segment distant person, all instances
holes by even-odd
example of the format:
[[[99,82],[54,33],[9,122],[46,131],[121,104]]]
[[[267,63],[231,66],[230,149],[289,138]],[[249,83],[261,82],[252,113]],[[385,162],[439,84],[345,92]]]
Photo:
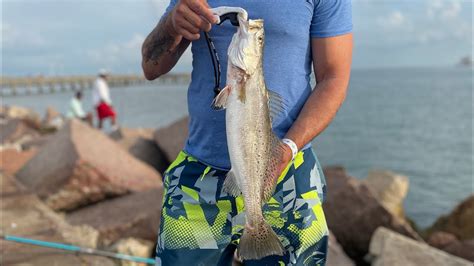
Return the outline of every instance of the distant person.
[[[81,100],[82,100],[82,96],[83,96],[81,91],[77,91],[75,95],[71,100],[69,105],[69,109],[67,115],[70,118],[76,118],[88,123],[91,127],[93,124],[93,117],[91,113],[86,113],[83,108]]]
[[[116,122],[116,114],[111,102],[109,87],[107,83],[107,78],[109,74],[108,71],[102,69],[99,72],[98,77],[95,82],[92,97],[93,95],[93,103],[96,109],[99,121],[98,128],[102,130],[104,119],[109,118],[111,119],[112,127],[114,130],[118,128]]]

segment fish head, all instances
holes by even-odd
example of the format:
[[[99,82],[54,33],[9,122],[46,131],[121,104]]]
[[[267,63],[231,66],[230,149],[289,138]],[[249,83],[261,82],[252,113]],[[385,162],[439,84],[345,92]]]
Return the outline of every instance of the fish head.
[[[239,17],[239,27],[237,31],[234,35],[228,51],[228,57],[231,63],[243,71],[248,75],[253,74],[262,64],[263,59],[264,37],[264,23],[263,19],[249,20],[244,20]]]

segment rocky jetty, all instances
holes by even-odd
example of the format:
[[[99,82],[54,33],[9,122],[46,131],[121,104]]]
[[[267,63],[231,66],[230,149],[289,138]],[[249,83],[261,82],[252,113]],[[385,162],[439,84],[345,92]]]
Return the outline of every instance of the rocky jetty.
[[[39,114],[32,110],[27,108],[16,106],[2,106],[0,109],[0,118],[8,120],[13,120],[18,119],[23,121],[28,124],[31,128],[38,130],[40,130],[42,126],[41,125],[41,119]]]
[[[1,191],[0,212],[1,210],[0,229],[0,234],[5,235],[15,235],[39,240],[57,242],[95,248],[97,244],[98,232],[90,226],[72,226],[65,222],[63,218],[48,207],[33,193],[28,191],[12,177],[0,174]],[[27,245],[1,240],[0,241],[0,255],[2,265],[89,265],[116,265],[110,259],[93,256],[79,255],[62,253],[58,251],[54,252],[49,248]]]
[[[474,262],[474,195],[472,195],[455,207],[455,209],[450,214],[440,217],[427,231],[427,235],[428,243],[433,246],[443,250],[454,255],[459,256]]]
[[[29,161],[38,151],[35,149],[31,149],[24,151],[12,148],[8,148],[0,151],[0,171],[8,175],[13,176],[17,171],[23,167],[25,163]]]
[[[337,239],[331,231],[329,234],[329,244],[328,248],[327,265],[330,266],[354,266],[355,264],[347,255],[344,251],[343,249],[338,242]]]
[[[50,107],[47,108],[45,115],[42,121],[42,128],[44,131],[48,131],[53,132],[59,130],[64,124],[65,118],[54,108],[50,106]]]
[[[161,149],[164,153],[168,162],[172,162],[183,148],[186,140],[188,136],[188,128],[189,118],[185,117],[165,127],[156,130],[154,134],[154,138],[157,144]]]
[[[428,239],[428,244],[439,249],[454,255],[474,262],[474,239],[460,240],[453,234],[440,231],[438,231],[431,234]]]
[[[122,147],[138,159],[146,163],[156,169],[159,172],[163,174],[169,164],[168,160],[165,154],[155,142],[153,138],[154,129],[141,129],[143,128],[136,129],[124,128],[120,128],[120,129],[111,133],[110,136],[113,139]]]
[[[440,217],[428,231],[431,232],[441,231],[450,233],[454,235],[461,240],[465,240],[474,239],[474,195],[472,195],[466,199],[457,206],[455,208],[451,213],[445,216]]]
[[[324,171],[326,178],[328,190],[327,198],[324,207],[326,217],[330,229],[335,235],[338,241],[351,258],[360,263],[364,262],[364,256],[368,253],[369,249],[370,240],[373,234],[378,227],[385,227],[416,240],[422,241],[422,239],[407,221],[391,213],[374,195],[367,185],[362,181],[348,175],[342,167],[326,167]],[[379,178],[387,178],[382,176]],[[386,186],[379,186],[382,188]]]
[[[66,215],[66,220],[73,225],[87,225],[96,229],[99,233],[99,246],[108,246],[121,238],[128,237],[139,238],[155,242],[159,226],[162,195],[162,189],[153,189],[148,191],[135,193],[105,201],[77,210]]]
[[[109,136],[77,120],[71,120],[54,130],[45,130],[46,125],[60,116],[51,108],[42,121],[36,113],[22,107],[0,107],[0,157],[1,196],[0,209],[2,214],[0,233],[16,235],[35,239],[65,243],[146,257],[152,256],[158,230],[162,200],[162,173],[183,147],[188,134],[188,117],[184,118],[166,127],[155,130],[122,128]],[[362,180],[349,176],[342,167],[326,167],[324,171],[327,179],[328,192],[324,207],[330,231],[327,266],[376,265],[468,265],[465,259],[474,261],[474,226],[474,196],[469,197],[447,215],[439,219],[430,229],[423,233],[426,243],[409,223],[403,210],[403,203],[409,188],[409,178],[392,172],[380,170],[370,171],[368,177]],[[141,265],[136,263],[59,252],[51,249],[24,245],[0,240],[2,265]]]
[[[16,177],[28,188],[35,191],[39,197],[45,201],[47,205],[56,210],[71,210],[81,206],[100,201],[108,197],[121,195],[136,191],[141,191],[160,187],[161,175],[154,170],[125,151],[116,143],[101,132],[77,120],[71,120],[50,139],[27,164],[16,173]]]
[[[376,230],[372,238],[370,245],[370,255],[372,266],[408,266],[431,265],[469,266],[473,263],[463,259],[434,248],[426,244],[409,238],[382,227]]]
[[[409,181],[408,177],[389,171],[381,170],[371,170],[368,174],[367,178],[362,181],[369,189],[374,197],[392,214],[402,219],[405,219],[405,216],[403,208],[403,204],[404,200],[407,195],[409,188]]]
[[[144,257],[144,258],[152,256],[154,250],[155,242],[145,240],[141,239],[131,238],[125,238],[127,239],[122,239],[116,243],[112,247],[112,251],[114,251],[122,254],[126,254],[139,257]],[[146,266],[146,264],[142,263],[135,262],[122,260],[119,264],[121,266]]]
[[[40,134],[38,130],[34,128],[28,123],[21,119],[15,118],[16,119],[7,120],[0,124],[0,144],[3,146],[9,146],[13,148],[17,148],[23,143],[34,139],[40,136]]]

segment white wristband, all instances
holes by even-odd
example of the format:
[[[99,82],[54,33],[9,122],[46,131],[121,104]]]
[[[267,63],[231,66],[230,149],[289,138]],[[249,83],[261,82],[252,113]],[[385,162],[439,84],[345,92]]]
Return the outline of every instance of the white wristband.
[[[287,145],[291,149],[292,153],[292,160],[294,160],[298,152],[298,148],[294,141],[290,140],[292,139],[285,138],[281,140],[283,141],[282,142]]]

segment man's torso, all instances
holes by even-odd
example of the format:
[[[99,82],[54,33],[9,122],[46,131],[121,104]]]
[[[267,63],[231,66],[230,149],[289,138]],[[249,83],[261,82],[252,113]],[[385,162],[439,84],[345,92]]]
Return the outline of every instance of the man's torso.
[[[311,71],[310,29],[314,7],[312,1],[292,1],[288,0],[280,1],[215,1],[211,0],[208,4],[212,7],[223,6],[240,6],[248,11],[250,19],[264,19],[265,38],[264,59],[264,72],[267,88],[280,94],[285,100],[287,108],[273,121],[275,133],[282,138],[296,118],[311,90],[309,83]],[[190,116],[190,133],[185,150],[204,162],[217,167],[226,169],[230,168],[225,129],[225,112],[211,110],[211,104],[213,97],[214,77],[211,59],[203,34],[201,39],[192,43],[193,63],[192,81],[188,91],[188,108]],[[214,26],[209,34],[214,42],[219,56],[222,69],[222,78],[221,87],[225,86],[227,62],[227,48],[236,29],[228,21],[219,26]]]

